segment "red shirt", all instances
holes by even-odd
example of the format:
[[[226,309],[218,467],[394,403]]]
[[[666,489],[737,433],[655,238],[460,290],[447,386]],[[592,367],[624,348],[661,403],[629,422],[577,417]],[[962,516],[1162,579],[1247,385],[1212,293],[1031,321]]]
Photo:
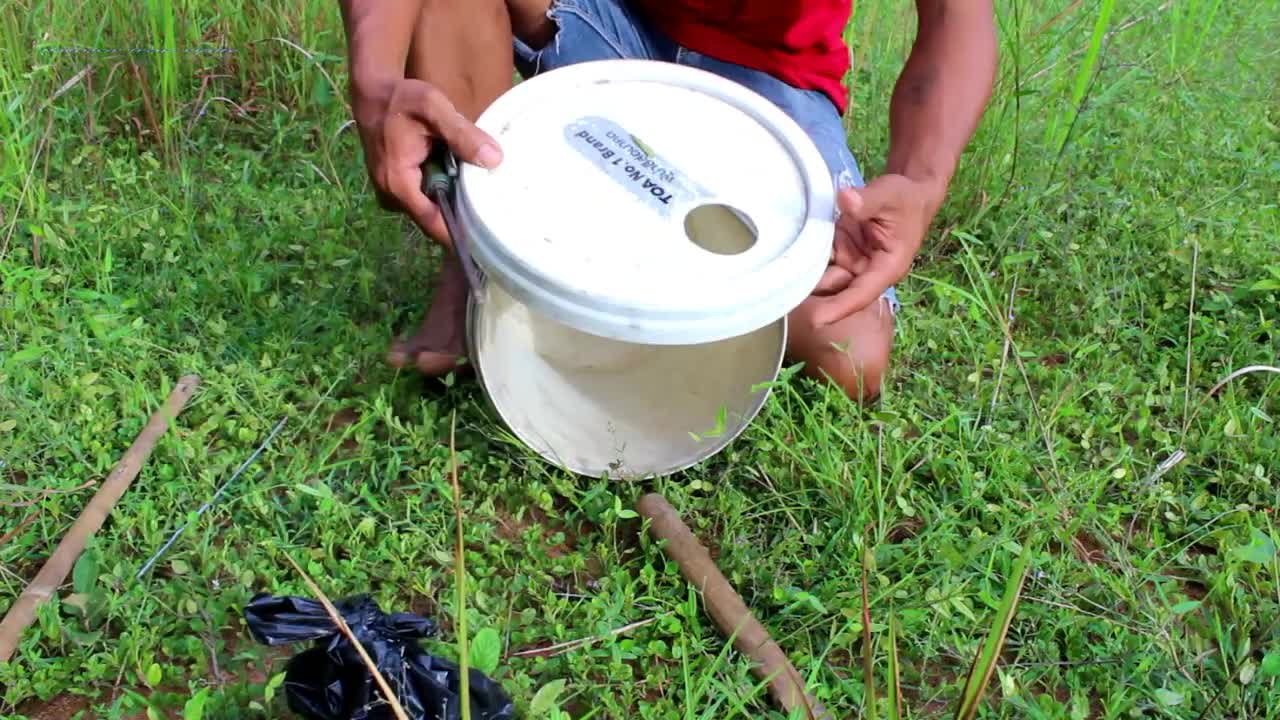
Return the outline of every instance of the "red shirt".
[[[714,58],[765,72],[795,87],[820,91],[828,95],[843,114],[849,100],[844,78],[850,67],[849,53],[842,36],[850,17],[852,0],[630,0],[660,31],[682,46]]]

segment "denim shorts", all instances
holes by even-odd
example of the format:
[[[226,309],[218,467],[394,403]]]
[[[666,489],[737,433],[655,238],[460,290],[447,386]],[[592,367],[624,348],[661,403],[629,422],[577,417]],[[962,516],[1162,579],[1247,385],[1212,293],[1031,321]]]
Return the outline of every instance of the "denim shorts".
[[[796,88],[766,73],[713,58],[681,46],[652,27],[621,0],[554,0],[548,15],[559,29],[545,48],[534,50],[519,40],[515,40],[515,64],[521,75],[527,79],[541,72],[584,61],[627,58],[666,61],[702,69],[742,84],[775,103],[808,133],[828,166],[837,190],[862,186],[864,182],[857,163],[848,147],[842,118],[836,106],[827,95],[819,91]],[[895,289],[891,286],[882,295],[893,312],[900,310]]]

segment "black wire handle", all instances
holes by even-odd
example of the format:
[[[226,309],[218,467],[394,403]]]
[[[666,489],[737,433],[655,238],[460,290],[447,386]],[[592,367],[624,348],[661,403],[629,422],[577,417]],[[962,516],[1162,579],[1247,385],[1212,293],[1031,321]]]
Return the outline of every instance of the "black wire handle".
[[[440,209],[454,249],[463,267],[474,303],[478,305],[482,303],[481,282],[481,275],[470,254],[467,240],[458,222],[454,209],[454,195],[456,190],[458,173],[457,160],[443,143],[437,142],[424,165],[424,174],[423,189],[425,194],[435,202]]]

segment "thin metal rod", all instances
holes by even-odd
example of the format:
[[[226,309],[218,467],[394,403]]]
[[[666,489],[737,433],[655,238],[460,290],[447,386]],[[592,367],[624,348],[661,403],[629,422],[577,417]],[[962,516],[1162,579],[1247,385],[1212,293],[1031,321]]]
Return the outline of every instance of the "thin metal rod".
[[[440,209],[456,253],[468,282],[470,292],[476,304],[480,305],[483,301],[483,297],[480,291],[480,279],[478,269],[470,253],[469,240],[465,237],[457,218],[453,201],[448,192],[441,190],[436,190],[432,195]]]
[[[199,519],[208,509],[214,505],[225,491],[262,453],[285,425],[287,417],[282,417],[269,434],[253,453],[240,465],[230,478],[219,487],[211,499],[205,503],[197,510],[195,520]],[[148,572],[155,563],[178,539],[190,523],[184,523],[170,537],[165,543],[143,566],[135,576],[135,580],[140,579]]]

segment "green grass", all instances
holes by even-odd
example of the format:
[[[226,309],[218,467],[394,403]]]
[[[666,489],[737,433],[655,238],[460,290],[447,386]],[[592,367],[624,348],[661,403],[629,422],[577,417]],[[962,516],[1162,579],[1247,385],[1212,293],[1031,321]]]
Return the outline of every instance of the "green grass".
[[[1280,528],[1280,379],[1266,372],[1242,376],[1205,400],[1214,384],[1239,367],[1280,364],[1280,5],[1179,1],[1000,2],[1001,70],[996,96],[912,277],[905,282],[895,365],[882,402],[865,409],[790,375],[750,430],[726,452],[694,471],[644,486],[567,477],[508,443],[471,384],[434,387],[381,364],[387,340],[418,320],[435,260],[399,220],[376,210],[347,117],[342,31],[335,3],[89,2],[14,1],[0,8],[0,538],[0,591],[0,610],[22,589],[179,375],[199,372],[204,384],[96,538],[59,601],[45,607],[14,662],[0,668],[0,716],[33,716],[50,702],[90,717],[194,716],[283,717],[283,654],[252,644],[238,612],[254,591],[307,594],[279,551],[288,551],[332,598],[370,590],[386,610],[419,610],[443,624],[432,652],[457,657],[450,419],[455,411],[466,558],[466,618],[474,661],[502,656],[493,674],[535,717],[758,718],[772,713],[762,689],[628,510],[640,493],[656,487],[677,506],[828,708],[839,717],[870,716],[864,657],[870,657],[878,715],[891,718],[898,676],[906,717],[952,717],[965,696],[970,666],[1002,624],[1006,587],[1027,562],[1026,584],[977,718],[1264,717],[1280,705]],[[885,151],[887,98],[915,22],[906,0],[856,2],[851,146],[872,175]],[[291,420],[274,445],[142,581],[132,576],[180,522],[207,500],[283,415]],[[175,48],[145,57],[54,52],[74,46]],[[550,657],[511,652],[595,637]]]

